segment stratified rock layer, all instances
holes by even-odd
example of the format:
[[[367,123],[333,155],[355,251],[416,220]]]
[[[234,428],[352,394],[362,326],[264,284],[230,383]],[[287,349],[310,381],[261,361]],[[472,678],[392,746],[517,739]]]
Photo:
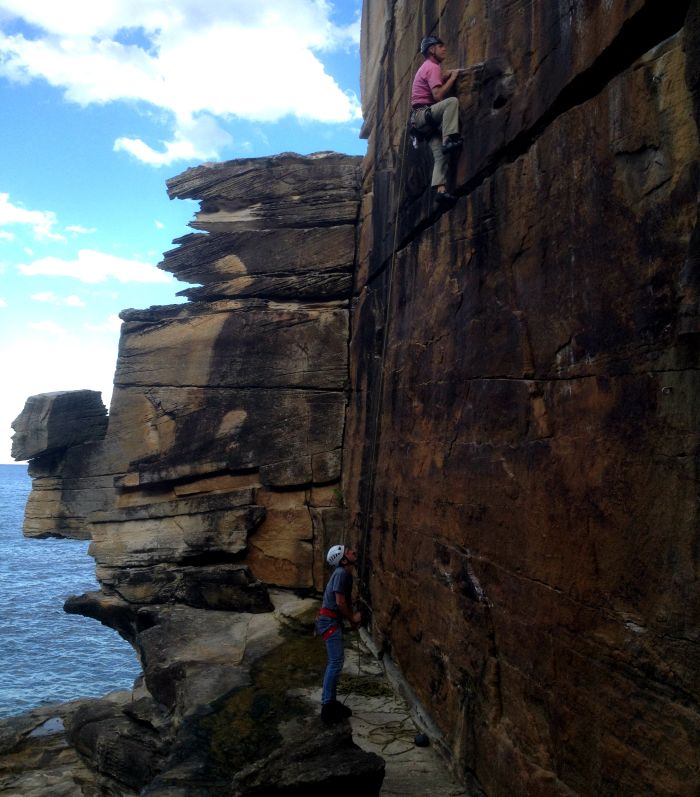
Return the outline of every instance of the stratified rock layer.
[[[162,267],[200,286],[186,292],[198,300],[179,305],[122,312],[123,324],[108,429],[94,434],[89,392],[32,397],[16,425],[15,452],[33,459],[34,486],[25,531],[92,537],[102,589],[136,605],[176,602],[207,608],[229,608],[240,600],[241,565],[271,584],[299,588],[321,587],[326,537],[338,531],[340,469],[347,386],[348,308],[355,248],[355,224],[359,207],[360,159],[329,153],[306,157],[289,155],[201,166],[169,181],[170,196],[201,199],[202,208],[193,225],[204,232],[183,237],[178,248],[166,254]],[[70,435],[77,422],[84,436]]]
[[[77,711],[68,730],[74,746],[118,793],[147,788],[160,772],[166,780],[181,761],[169,759],[183,721],[249,681],[251,665],[282,642],[280,627],[317,607],[285,593],[271,600],[270,585],[308,591],[323,587],[323,552],[345,526],[339,488],[347,383],[349,305],[360,182],[360,159],[326,153],[309,157],[291,155],[199,167],[169,182],[171,195],[202,199],[202,211],[193,225],[205,232],[183,238],[179,249],[167,254],[163,267],[200,285],[188,292],[197,302],[125,312],[107,429],[104,408],[88,391],[31,397],[16,424],[15,454],[30,458],[34,481],[24,531],[90,537],[101,590],[68,599],[65,610],[101,620],[133,644],[143,667],[146,692],[141,713],[104,701]],[[378,785],[384,773],[380,759],[353,751]],[[209,751],[201,744],[187,751],[193,768],[202,769]],[[328,774],[321,768],[313,778],[318,789]],[[316,651],[323,650],[305,629]]]
[[[39,456],[65,452],[67,448],[103,438],[107,427],[107,412],[102,402],[100,393],[92,390],[75,391],[40,394],[29,398],[21,415],[16,418],[12,425],[15,432],[12,442],[12,457],[18,460],[28,460]]]
[[[249,662],[278,643],[285,616],[300,622],[303,605],[283,611],[264,583],[305,590],[323,585],[322,550],[343,535],[346,515],[338,490],[341,474],[360,556],[360,580],[375,639],[430,716],[458,773],[474,793],[508,797],[695,796],[700,788],[700,744],[697,545],[700,246],[697,193],[699,176],[700,6],[691,0],[545,3],[517,0],[393,3],[366,0],[363,9],[363,98],[368,149],[361,192],[358,160],[326,153],[307,158],[291,155],[201,166],[169,181],[170,196],[200,199],[193,233],[180,239],[161,265],[190,284],[187,305],[126,311],[108,430],[78,439],[43,427],[45,396],[27,406],[34,441],[16,441],[36,480],[26,532],[91,535],[102,591],[70,599],[66,609],[100,619],[130,640],[141,656],[148,695],[138,709],[99,705],[74,713],[73,741],[106,777],[157,794],[212,794],[198,734],[214,719],[221,763],[240,741],[226,720],[266,706],[248,692]],[[431,31],[452,45],[451,66],[475,65],[458,83],[465,147],[453,167],[457,207],[443,213],[429,197],[429,150],[406,147],[405,126],[419,39]],[[133,773],[122,774],[133,738],[148,741],[162,714],[179,734],[166,762],[161,731]],[[266,793],[272,759],[218,779],[217,788]],[[228,692],[215,717],[201,717]],[[288,792],[309,787],[290,779]]]
[[[104,438],[107,427],[107,411],[98,392],[91,389],[40,394],[29,397],[22,412],[13,422],[12,457],[18,460],[31,460],[28,473],[33,477],[32,490],[25,509],[24,535],[39,538],[54,536],[89,539],[89,531],[83,522],[88,506],[94,508],[94,498],[90,495],[95,483],[88,471],[63,481],[65,460],[68,451],[83,451]],[[63,500],[62,495],[77,491],[85,496],[82,508],[76,512],[68,507],[70,503]]]
[[[699,410],[698,349],[692,298],[697,281],[698,139],[696,107],[700,34],[697,4],[472,2],[392,4],[368,0],[363,9],[363,99],[369,148],[361,222],[358,296],[351,326],[352,399],[346,435],[344,482],[361,557],[361,573],[376,640],[393,657],[442,731],[458,771],[491,795],[694,795],[700,787],[700,745],[697,544]],[[459,83],[465,146],[454,171],[459,203],[445,214],[434,207],[429,192],[430,152],[403,148],[412,74],[419,64],[418,41],[429,32],[442,34],[452,50],[447,67],[484,62]]]

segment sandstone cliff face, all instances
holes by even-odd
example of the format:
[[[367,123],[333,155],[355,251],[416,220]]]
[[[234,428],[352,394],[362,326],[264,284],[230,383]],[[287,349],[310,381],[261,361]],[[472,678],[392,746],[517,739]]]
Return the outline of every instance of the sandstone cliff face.
[[[698,518],[698,147],[697,108],[700,19],[697,2],[555,3],[461,1],[400,4],[366,0],[363,11],[363,100],[369,148],[365,171],[351,355],[352,398],[346,434],[344,480],[376,640],[390,653],[439,726],[461,774],[489,795],[692,795],[700,786],[697,752],[700,741],[697,548]],[[404,146],[412,76],[419,64],[418,41],[429,32],[440,34],[451,47],[450,68],[484,62],[458,84],[465,147],[455,167],[456,208],[437,213],[428,193],[430,154]]]
[[[223,696],[250,688],[251,670],[283,642],[285,628],[302,626],[316,654],[323,650],[309,635],[308,616],[317,605],[290,592],[316,592],[324,582],[324,550],[343,533],[345,519],[340,492],[341,454],[348,386],[349,303],[354,265],[361,159],[321,152],[309,157],[290,155],[201,166],[169,181],[170,196],[200,199],[201,209],[191,226],[200,231],[180,239],[161,265],[195,287],[182,291],[191,301],[182,305],[125,311],[109,419],[97,393],[87,391],[33,396],[15,423],[14,457],[29,458],[33,489],[25,521],[25,534],[91,537],[100,591],[68,599],[65,611],[91,616],[114,628],[135,647],[145,676],[137,702],[107,700],[78,709],[70,720],[70,740],[116,794],[246,794],[265,788],[265,766],[250,773],[250,784],[230,785],[234,771],[216,750],[223,743],[234,751],[255,721],[244,716],[240,740],[228,741],[233,732],[217,716],[232,711]],[[330,777],[318,746],[336,740],[356,770],[346,786],[377,792],[383,776],[383,760],[356,749],[346,732],[315,739],[320,729],[307,722],[288,754],[315,758],[287,788],[315,788]],[[292,715],[266,710],[262,713],[268,747]],[[292,704],[286,679],[278,679],[279,703]],[[321,681],[315,663],[310,678]]]
[[[103,407],[97,398],[100,429],[92,433],[84,404],[87,391],[34,397],[15,423],[14,456],[32,459],[31,473],[36,479],[24,532],[90,536],[103,592],[135,605],[178,601],[199,607],[230,608],[251,593],[251,575],[275,586],[318,589],[323,579],[322,556],[329,535],[335,539],[344,520],[339,498],[340,459],[347,390],[348,305],[354,261],[360,159],[323,153],[309,157],[289,155],[199,167],[169,181],[170,196],[201,199],[201,210],[191,225],[202,232],[186,235],[165,257],[162,267],[196,286],[182,292],[193,300],[182,305],[125,311],[108,428]],[[83,437],[70,437],[71,414],[83,415]]]
[[[341,479],[374,639],[404,675],[470,791],[490,795],[694,795],[700,787],[697,533],[700,228],[697,223],[700,14],[698,2],[484,2],[480,0],[404,3],[368,0],[363,7],[363,100],[369,149],[362,176],[357,158],[282,156],[202,166],[169,182],[170,193],[202,202],[191,233],[166,255],[162,266],[189,283],[187,305],[126,311],[108,427],[94,397],[76,397],[95,421],[85,438],[62,431],[68,398],[38,396],[16,422],[18,458],[35,457],[27,533],[90,535],[102,591],[71,600],[67,609],[100,618],[133,642],[144,665],[146,692],[137,720],[158,728],[161,710],[184,722],[170,752],[173,767],[149,793],[186,793],[192,716],[247,678],[240,666],[269,644],[286,618],[303,616],[305,601],[267,589],[266,584],[311,591],[322,586],[321,552],[345,527]],[[454,166],[457,207],[442,214],[430,202],[428,151],[406,147],[405,128],[418,42],[428,32],[440,33],[452,47],[451,67],[480,63],[458,84],[465,148]],[[76,719],[75,740],[86,750],[102,750],[94,715]],[[107,731],[118,709],[103,709]]]
[[[125,311],[108,424],[98,393],[86,391],[32,397],[15,423],[14,456],[29,459],[34,482],[25,522],[25,533],[90,537],[101,591],[69,600],[66,610],[94,617],[118,630],[138,651],[151,695],[176,715],[187,713],[233,686],[243,655],[242,641],[256,632],[255,614],[273,611],[269,585],[310,591],[322,587],[323,552],[344,524],[339,482],[347,386],[348,300],[354,259],[360,159],[326,153],[310,157],[288,156],[201,166],[169,181],[170,196],[199,197],[202,209],[192,226],[202,231],[185,237],[165,257],[163,267],[197,286],[183,291],[197,299],[181,305]]]

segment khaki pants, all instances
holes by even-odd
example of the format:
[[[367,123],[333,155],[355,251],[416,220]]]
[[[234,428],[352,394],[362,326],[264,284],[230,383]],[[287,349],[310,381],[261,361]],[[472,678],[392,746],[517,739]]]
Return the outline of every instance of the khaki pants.
[[[416,110],[413,114],[413,124],[420,132],[431,136],[428,140],[433,155],[434,163],[431,183],[432,187],[447,184],[448,158],[442,151],[442,141],[450,135],[459,134],[459,105],[456,97],[450,97],[430,106],[430,110],[434,126],[426,125],[425,120],[425,109]]]

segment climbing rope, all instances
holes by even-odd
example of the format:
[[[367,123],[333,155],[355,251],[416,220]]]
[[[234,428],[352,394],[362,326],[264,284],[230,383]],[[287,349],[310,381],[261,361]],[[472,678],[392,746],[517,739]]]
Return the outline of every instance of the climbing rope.
[[[372,404],[374,409],[370,445],[369,474],[363,509],[361,546],[359,561],[359,578],[363,603],[370,612],[368,597],[369,592],[367,551],[369,546],[370,530],[373,522],[375,482],[378,452],[377,451],[384,391],[386,354],[390,330],[393,288],[398,242],[398,221],[404,189],[404,170],[409,129],[409,125],[405,124],[402,145],[399,147],[400,169],[399,179],[394,190],[395,212],[391,261],[389,271],[389,281],[384,316],[384,330],[379,368],[379,379]],[[438,37],[440,32],[444,7],[443,1],[438,17]]]
[[[409,125],[405,125],[402,144],[400,148],[400,169],[399,180],[395,187],[394,198],[396,209],[395,213],[391,260],[388,279],[388,289],[384,315],[382,348],[379,366],[379,378],[373,403],[374,407],[370,448],[370,467],[363,514],[363,522],[360,558],[360,583],[363,595],[368,595],[367,552],[371,522],[373,518],[374,491],[377,460],[377,448],[381,418],[381,411],[383,400],[385,369],[385,361],[390,328],[393,287],[397,252],[399,211],[403,197],[403,178]],[[369,609],[369,601],[363,600],[364,604]]]

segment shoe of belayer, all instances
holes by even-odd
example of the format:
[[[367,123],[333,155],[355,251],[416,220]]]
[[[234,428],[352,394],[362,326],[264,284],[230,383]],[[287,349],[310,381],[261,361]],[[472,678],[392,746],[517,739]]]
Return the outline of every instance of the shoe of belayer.
[[[326,724],[333,724],[341,721],[352,715],[352,710],[344,704],[336,700],[322,705],[321,712],[321,720]]]
[[[352,712],[351,708],[344,703],[342,703],[336,700],[337,701],[332,701],[332,705],[334,705],[336,711],[343,717],[347,717],[352,716]]]

